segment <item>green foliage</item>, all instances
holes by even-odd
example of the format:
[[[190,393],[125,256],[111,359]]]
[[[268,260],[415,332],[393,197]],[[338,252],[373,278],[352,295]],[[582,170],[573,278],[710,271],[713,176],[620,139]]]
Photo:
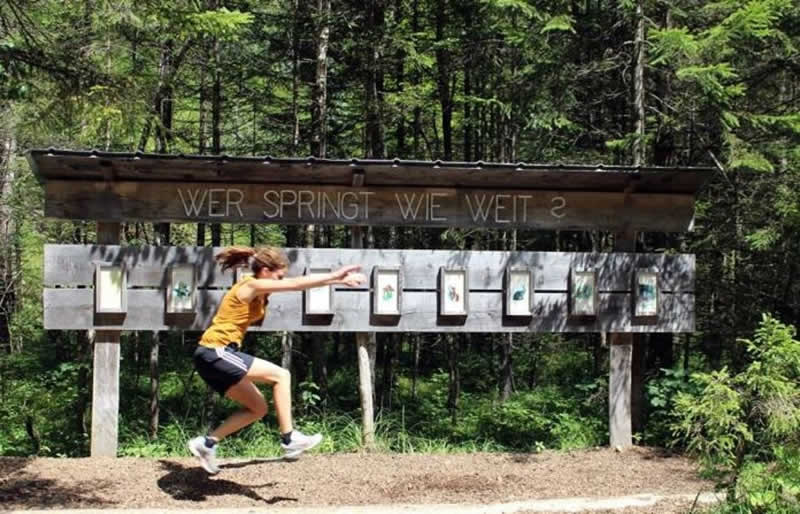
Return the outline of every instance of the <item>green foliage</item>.
[[[699,389],[695,394],[679,393],[675,402],[677,420],[674,426],[675,435],[685,442],[689,451],[698,455],[707,469],[724,477],[728,482],[729,498],[757,512],[790,512],[800,501],[800,482],[796,464],[800,458],[800,343],[795,338],[796,330],[765,314],[753,340],[742,340],[752,361],[742,373],[732,374],[726,369],[717,372],[693,374],[692,380]]]

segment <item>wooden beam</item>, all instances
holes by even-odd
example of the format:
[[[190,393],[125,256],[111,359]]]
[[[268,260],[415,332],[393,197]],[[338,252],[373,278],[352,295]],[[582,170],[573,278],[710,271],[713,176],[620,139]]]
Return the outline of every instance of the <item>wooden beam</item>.
[[[94,339],[93,383],[91,443],[90,456],[95,457],[107,456],[116,457],[118,444],[119,377],[120,347],[120,331],[97,330]],[[97,222],[97,240],[99,244],[109,244],[113,245],[119,243],[120,224],[116,223],[109,223]],[[92,313],[95,308],[92,301]]]
[[[250,184],[195,182],[107,182],[50,180],[45,185],[45,215],[57,218],[118,221],[313,224],[360,225],[412,225],[438,227],[451,226],[511,229],[572,230],[623,230],[682,232],[688,230],[694,215],[694,197],[686,194],[664,194],[521,189],[438,188],[390,186],[329,186],[314,184]]]

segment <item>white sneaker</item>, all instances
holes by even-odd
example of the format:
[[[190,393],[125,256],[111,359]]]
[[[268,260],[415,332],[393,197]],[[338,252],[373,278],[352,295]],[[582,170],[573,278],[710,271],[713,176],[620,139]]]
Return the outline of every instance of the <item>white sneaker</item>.
[[[291,459],[298,458],[302,453],[315,447],[322,441],[323,437],[321,434],[317,434],[310,436],[308,436],[297,430],[294,430],[291,435],[290,441],[288,444],[280,443],[284,453],[284,458]]]
[[[210,448],[205,445],[205,436],[199,436],[190,440],[187,444],[189,451],[199,460],[201,465],[208,473],[213,475],[218,474],[220,470],[216,463],[216,452],[217,444]]]

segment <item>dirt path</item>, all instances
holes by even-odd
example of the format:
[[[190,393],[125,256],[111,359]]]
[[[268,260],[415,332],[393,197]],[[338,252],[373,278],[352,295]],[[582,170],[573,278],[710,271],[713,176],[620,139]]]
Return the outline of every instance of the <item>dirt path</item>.
[[[0,458],[0,510],[70,508],[152,508],[175,509],[242,508],[409,504],[487,504],[551,498],[588,497],[600,498],[647,494],[664,496],[692,494],[713,489],[711,484],[698,478],[693,464],[685,458],[665,455],[653,449],[638,448],[622,453],[601,449],[566,453],[433,455],[359,454],[309,455],[293,463],[272,459],[223,460],[221,474],[211,478],[191,459],[39,459]]]

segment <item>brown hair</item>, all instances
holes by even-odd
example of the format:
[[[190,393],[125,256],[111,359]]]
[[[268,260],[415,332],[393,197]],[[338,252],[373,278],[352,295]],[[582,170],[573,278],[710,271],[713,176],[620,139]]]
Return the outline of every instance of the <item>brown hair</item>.
[[[288,268],[289,264],[288,260],[282,250],[272,247],[253,248],[244,246],[232,246],[226,248],[219,253],[215,258],[221,266],[223,271],[241,265],[246,265],[250,261],[250,267],[256,275],[261,269],[266,268],[271,271]]]

